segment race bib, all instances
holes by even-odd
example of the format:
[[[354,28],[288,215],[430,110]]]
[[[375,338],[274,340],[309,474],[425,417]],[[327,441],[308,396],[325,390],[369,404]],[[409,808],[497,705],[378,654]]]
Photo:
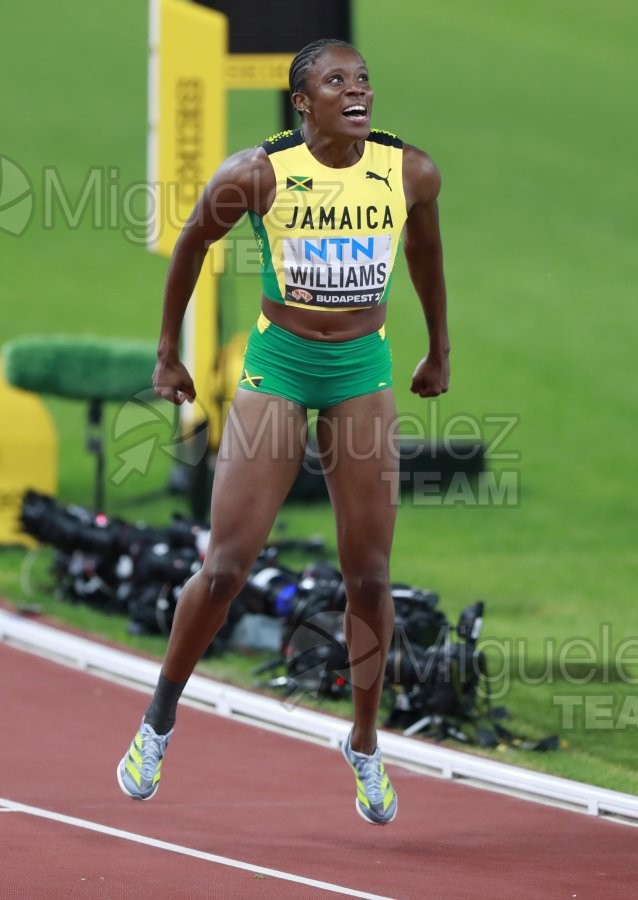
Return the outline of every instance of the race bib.
[[[392,259],[392,235],[376,236],[303,238],[285,238],[283,248],[285,287],[285,302],[315,308],[332,308],[336,309],[373,307],[379,304],[386,286]]]

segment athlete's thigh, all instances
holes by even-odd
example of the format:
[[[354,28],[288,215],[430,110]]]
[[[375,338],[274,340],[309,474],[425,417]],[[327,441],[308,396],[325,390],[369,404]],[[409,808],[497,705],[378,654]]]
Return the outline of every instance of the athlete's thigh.
[[[317,419],[317,436],[324,473],[336,518],[340,555],[345,554],[350,565],[366,564],[372,559],[378,559],[380,563],[389,556],[395,522],[398,490],[398,450],[396,409],[393,392],[389,389],[353,398],[322,411]]]
[[[256,556],[266,540],[276,515],[296,477],[303,460],[307,427],[305,409],[287,399],[245,390],[238,388],[225,424],[216,462],[211,504],[211,549],[220,545],[241,547],[242,555]]]

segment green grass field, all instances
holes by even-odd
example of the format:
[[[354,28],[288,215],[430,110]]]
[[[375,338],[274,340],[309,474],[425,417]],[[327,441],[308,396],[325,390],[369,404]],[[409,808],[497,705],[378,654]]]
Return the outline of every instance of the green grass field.
[[[400,411],[440,433],[477,424],[488,443],[501,435],[504,416],[516,423],[498,450],[513,458],[492,460],[492,470],[510,482],[509,504],[425,504],[423,495],[405,499],[399,513],[393,561],[393,578],[437,590],[450,617],[479,596],[487,602],[484,635],[516,728],[533,736],[559,731],[569,747],[552,755],[505,753],[507,760],[634,793],[638,791],[633,755],[638,719],[638,630],[633,605],[638,558],[631,522],[635,520],[634,430],[636,398],[633,342],[638,263],[633,195],[638,124],[631,111],[637,85],[634,39],[638,16],[630,0],[486,2],[405,2],[399,16],[378,0],[356,3],[356,42],[366,57],[377,92],[374,123],[429,151],[442,170],[441,218],[445,247],[452,344],[452,382],[448,396],[430,404],[408,393],[410,372],[426,348],[426,332],[402,261],[395,278],[388,328],[394,349],[396,394]],[[121,228],[93,228],[88,216],[75,228],[44,229],[38,217],[43,169],[55,166],[70,195],[76,197],[91,167],[116,167],[122,188],[145,178],[146,3],[114,0],[105,16],[92,7],[63,1],[34,15],[16,3],[4,12],[4,33],[16,35],[3,52],[4,82],[15,86],[3,96],[2,154],[20,163],[36,187],[36,215],[20,239],[0,232],[2,256],[0,343],[22,333],[74,332],[155,340],[166,261],[126,241]],[[64,501],[91,503],[92,463],[82,449],[84,410],[76,404],[50,401],[61,440],[59,497]],[[160,496],[171,464],[159,456],[149,475],[108,490],[109,511],[160,523],[185,505],[180,498]],[[232,96],[229,151],[255,143],[279,127],[277,97],[253,92]],[[223,285],[227,315],[241,329],[256,317],[258,284],[246,276]],[[320,533],[335,543],[330,510],[322,507],[285,507],[280,522],[293,535]],[[20,601],[20,551],[0,552],[0,593]],[[38,595],[39,601],[61,618],[83,616],[83,628],[126,636],[122,627]],[[571,728],[560,712],[569,700],[579,704]]]

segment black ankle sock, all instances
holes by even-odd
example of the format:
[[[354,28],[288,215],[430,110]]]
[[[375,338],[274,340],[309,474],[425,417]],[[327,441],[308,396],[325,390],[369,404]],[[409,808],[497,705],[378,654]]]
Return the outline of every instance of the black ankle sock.
[[[157,734],[163,735],[169,732],[175,723],[177,705],[184,688],[187,682],[179,683],[172,682],[161,673],[150,705],[144,715],[144,721],[150,725]]]

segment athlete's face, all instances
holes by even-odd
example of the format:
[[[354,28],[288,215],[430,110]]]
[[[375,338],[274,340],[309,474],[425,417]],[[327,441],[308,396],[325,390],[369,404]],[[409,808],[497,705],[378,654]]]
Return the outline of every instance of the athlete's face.
[[[346,136],[356,140],[366,138],[370,130],[371,113],[374,96],[369,80],[367,67],[358,53],[348,48],[332,47],[324,51],[307,73],[305,93],[297,95],[296,104],[298,108],[310,110],[303,116],[311,118],[320,131],[328,135]]]

